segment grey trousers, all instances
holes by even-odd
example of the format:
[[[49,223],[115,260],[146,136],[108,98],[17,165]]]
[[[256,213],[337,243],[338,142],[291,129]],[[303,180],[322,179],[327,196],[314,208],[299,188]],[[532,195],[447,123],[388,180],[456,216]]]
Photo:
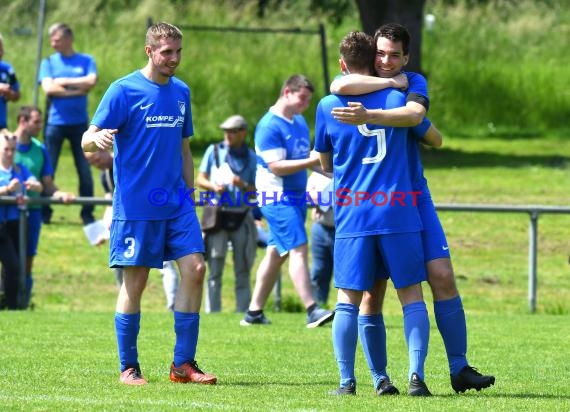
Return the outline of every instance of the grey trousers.
[[[206,258],[209,272],[207,282],[207,293],[205,297],[205,313],[218,312],[222,310],[221,298],[222,288],[222,279],[228,248],[228,242],[231,243],[233,254],[233,269],[235,276],[235,286],[236,312],[245,312],[248,308],[251,297],[250,274],[256,256],[257,238],[257,230],[250,212],[237,231],[230,232],[223,230],[207,235],[204,240],[206,248]]]

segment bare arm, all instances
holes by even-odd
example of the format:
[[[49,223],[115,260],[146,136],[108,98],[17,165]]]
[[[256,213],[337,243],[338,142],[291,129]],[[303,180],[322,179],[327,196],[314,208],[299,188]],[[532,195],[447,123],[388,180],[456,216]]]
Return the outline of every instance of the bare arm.
[[[186,184],[189,189],[193,189],[195,187],[194,180],[194,167],[192,155],[189,143],[189,140],[185,138],[186,139],[182,139],[181,145],[182,153],[182,168],[183,168],[182,172],[183,178]],[[192,191],[191,197],[193,202],[195,200],[195,195]]]
[[[5,83],[0,83],[0,96],[5,97],[3,98],[7,101],[15,101],[19,100],[20,96],[21,96],[19,91],[16,91],[11,88],[9,84]]]
[[[318,155],[311,152],[310,157],[305,159],[285,160],[281,160],[268,163],[269,168],[275,175],[280,176],[284,176],[292,174],[302,170],[311,168],[318,165],[319,159]]]
[[[50,78],[44,78],[41,83],[42,88],[47,96],[64,97],[79,96],[84,95],[88,92],[80,88],[66,88],[66,86],[59,84],[56,79]]]
[[[331,84],[330,88],[330,92],[334,94],[347,95],[357,95],[369,93],[391,87],[405,90],[408,86],[407,76],[404,74],[400,74],[392,78],[383,78],[358,74],[348,74],[334,80]]]
[[[90,125],[87,131],[83,134],[81,143],[83,151],[88,152],[94,152],[100,150],[108,150],[113,147],[114,139],[114,135],[119,131],[116,129],[101,129],[94,125]]]
[[[332,109],[332,114],[335,119],[343,123],[356,125],[365,124],[374,124],[392,127],[412,127],[420,124],[424,117],[427,109],[422,105],[413,101],[409,101],[406,105],[398,108],[389,109],[385,110],[381,109],[368,109],[358,102],[349,102],[347,107],[337,107]]]
[[[86,93],[96,85],[97,79],[97,75],[93,73],[85,76],[77,77],[70,77],[56,78],[52,80],[59,85],[65,87],[63,88],[79,89]]]
[[[422,143],[437,148],[441,147],[443,142],[443,138],[441,133],[432,123],[422,138]]]
[[[54,198],[60,198],[64,203],[68,203],[75,199],[75,195],[70,192],[65,192],[58,189],[53,180],[53,176],[44,176],[42,179],[43,189],[44,187],[43,193]]]
[[[332,158],[331,152],[322,152],[324,153],[320,153],[320,163],[322,168],[324,172],[332,173],[333,171]]]

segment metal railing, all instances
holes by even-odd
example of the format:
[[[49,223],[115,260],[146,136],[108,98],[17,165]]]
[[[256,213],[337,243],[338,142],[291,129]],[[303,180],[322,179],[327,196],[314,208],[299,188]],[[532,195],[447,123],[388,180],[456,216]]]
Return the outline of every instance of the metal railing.
[[[524,205],[462,204],[451,204],[444,203],[435,205],[437,211],[468,212],[514,213],[524,213],[528,214],[530,219],[529,226],[528,275],[528,300],[529,310],[534,313],[536,311],[537,291],[537,279],[538,219],[541,214],[570,214],[570,207],[556,206],[530,205]],[[21,267],[20,279],[21,285],[25,285],[26,239],[25,230],[27,213],[27,207],[25,204],[20,209],[20,242],[19,247]],[[112,205],[111,199],[89,197],[78,197],[65,205]],[[41,197],[29,199],[27,204],[64,204],[62,200],[50,198]],[[12,196],[0,196],[0,204],[16,204],[16,198]],[[280,287],[278,290],[280,296]]]

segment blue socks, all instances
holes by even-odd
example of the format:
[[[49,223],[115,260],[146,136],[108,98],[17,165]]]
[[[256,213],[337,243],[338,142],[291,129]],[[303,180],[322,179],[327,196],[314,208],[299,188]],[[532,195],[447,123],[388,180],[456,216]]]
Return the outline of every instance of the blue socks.
[[[386,337],[386,331],[382,313],[375,315],[358,315],[358,331],[366,359],[372,375],[374,388],[378,388],[379,383],[383,379],[390,379],[386,372],[387,362]]]
[[[140,320],[141,316],[140,312],[133,314],[124,314],[116,312],[115,315],[115,328],[117,340],[120,365],[121,372],[125,370],[129,367],[139,367],[138,361],[137,340],[140,327]]]
[[[449,367],[452,376],[460,372],[462,368],[468,365],[466,357],[467,345],[467,337],[465,316],[460,296],[451,299],[434,302],[434,312],[437,326],[443,339],[448,359]]]
[[[332,337],[335,356],[339,368],[340,376],[340,387],[347,387],[351,381],[356,384],[354,369],[356,348],[358,336],[358,316],[359,308],[354,305],[346,303],[336,303],[334,319],[332,323]]]
[[[421,379],[424,380],[424,366],[428,348],[430,325],[426,306],[424,301],[419,301],[408,304],[402,307],[404,318],[404,331],[409,353],[409,378],[411,378],[412,373],[416,372]]]
[[[188,313],[174,311],[174,328],[176,336],[176,340],[174,350],[174,365],[177,367],[181,366],[184,362],[190,361],[195,359],[196,350],[198,341],[199,323],[200,318],[199,313]]]

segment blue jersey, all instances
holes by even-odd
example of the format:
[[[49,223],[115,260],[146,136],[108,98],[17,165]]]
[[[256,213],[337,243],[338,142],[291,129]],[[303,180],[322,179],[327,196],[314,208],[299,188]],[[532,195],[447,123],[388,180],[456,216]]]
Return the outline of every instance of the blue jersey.
[[[13,68],[10,64],[6,62],[0,61],[0,83],[9,84],[11,89],[16,92],[19,91],[19,83],[16,77],[15,72]],[[0,129],[7,128],[7,103],[6,99],[2,96],[0,96]]]
[[[308,159],[310,151],[310,134],[308,126],[302,115],[295,115],[291,120],[276,114],[270,110],[263,117],[256,126],[255,135],[255,147],[257,159],[256,187],[259,194],[258,201],[263,205],[274,202],[274,195],[278,200],[284,192],[291,196],[303,196],[306,190],[307,176],[306,169],[284,176],[277,176],[269,169],[268,164],[275,161],[284,160]]]
[[[35,178],[26,167],[20,164],[16,164],[15,166],[5,169],[0,166],[0,186],[5,186],[9,184],[11,180],[15,178],[19,180],[20,186],[22,189],[22,194],[26,194],[24,183],[29,180],[36,180]],[[19,210],[16,204],[4,204],[0,206],[0,222],[15,220],[19,220]]]
[[[86,54],[76,53],[70,56],[65,56],[60,53],[56,53],[41,61],[38,81],[40,82],[46,78],[73,78],[86,76],[92,74],[97,74],[96,64],[92,56]],[[50,103],[47,123],[51,125],[77,125],[87,123],[88,119],[87,106],[88,108],[87,95],[79,96],[49,96]]]
[[[334,180],[336,237],[341,238],[393,233],[415,232],[422,229],[411,184],[407,152],[408,128],[397,128],[372,125],[364,125],[356,126],[343,124],[335,120],[331,114],[332,108],[347,105],[347,101],[357,101],[368,107],[387,109],[405,106],[405,94],[394,89],[387,89],[360,96],[347,96],[329,95],[320,101],[316,112],[315,141],[315,150],[322,152],[331,152],[334,169]]]
[[[91,123],[102,129],[119,129],[115,136],[113,172],[115,187],[113,198],[113,218],[117,220],[160,220],[174,218],[192,209],[187,187],[183,179],[182,144],[188,144],[187,138],[193,134],[193,130],[190,100],[190,90],[186,84],[174,77],[170,78],[168,83],[163,85],[150,81],[138,70],[111,84],[102,99]]]

